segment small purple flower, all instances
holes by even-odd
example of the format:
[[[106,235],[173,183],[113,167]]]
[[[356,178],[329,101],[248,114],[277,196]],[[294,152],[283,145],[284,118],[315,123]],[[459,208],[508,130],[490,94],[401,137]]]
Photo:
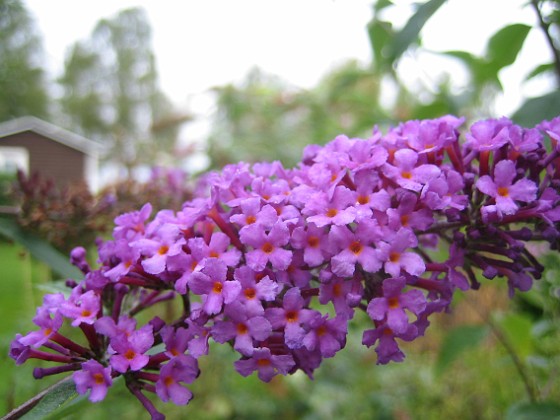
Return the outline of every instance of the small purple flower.
[[[393,180],[401,187],[412,191],[419,192],[425,184],[439,176],[441,171],[437,166],[430,164],[417,165],[418,159],[418,154],[414,151],[410,149],[400,149],[395,152],[394,157],[394,165],[389,164],[385,164],[383,168],[383,173],[388,177]]]
[[[234,273],[234,279],[238,281],[241,285],[241,290],[238,299],[242,304],[244,304],[248,312],[254,315],[262,315],[264,312],[262,301],[273,301],[276,297],[279,291],[278,283],[272,281],[268,275],[257,277],[257,273],[248,266],[239,266]]]
[[[116,324],[110,316],[105,316],[100,318],[95,322],[94,326],[97,333],[104,335],[110,338],[120,335],[129,336],[135,331],[136,327],[136,320],[127,316],[121,316]]]
[[[247,376],[257,370],[259,379],[265,382],[268,382],[278,373],[285,375],[296,365],[291,355],[272,355],[269,348],[256,348],[251,357],[246,359],[239,360],[234,363],[235,369],[243,376]]]
[[[495,207],[496,211],[507,215],[515,213],[519,207],[515,201],[530,202],[536,200],[537,187],[534,182],[524,178],[512,183],[517,174],[515,163],[509,160],[502,160],[495,165],[494,172],[494,179],[488,175],[481,176],[476,183],[476,186],[481,192],[495,199]]]
[[[259,223],[264,227],[270,229],[274,223],[279,219],[276,210],[270,205],[262,206],[262,198],[258,197],[251,197],[244,200],[240,203],[241,212],[237,214],[234,214],[229,218],[230,222],[238,224],[244,228],[255,223]]]
[[[169,325],[165,325],[162,329],[160,333],[163,341],[166,347],[165,354],[170,358],[185,354],[188,348],[188,344],[192,337],[192,335],[187,329],[183,328],[179,328],[175,329]]]
[[[198,363],[196,359],[188,355],[181,355],[171,359],[170,361],[161,367],[159,378],[155,385],[157,395],[165,402],[170,400],[177,405],[186,405],[192,398],[193,394],[189,389],[181,385],[181,383],[191,384],[196,379],[199,373]]]
[[[308,216],[307,223],[313,223],[320,228],[329,225],[345,225],[354,221],[356,216],[356,208],[353,206],[356,202],[356,193],[348,188],[341,186],[336,186],[331,200],[326,193],[317,193],[312,199],[308,201],[302,213]]]
[[[402,269],[409,274],[418,276],[425,272],[425,264],[422,258],[417,254],[413,252],[405,252],[406,248],[418,246],[416,237],[412,231],[406,228],[401,228],[392,239],[391,243],[379,242],[378,257],[381,261],[385,261],[384,266],[384,271],[394,277],[399,277]]]
[[[114,255],[120,262],[103,273],[103,274],[114,282],[118,281],[123,276],[129,273],[131,269],[133,269],[140,256],[139,249],[130,247],[130,242],[124,239],[114,241]]]
[[[142,237],[145,231],[145,221],[149,218],[152,211],[152,207],[150,203],[147,203],[138,211],[123,214],[115,218],[115,224],[116,226],[113,232],[115,239],[124,239],[128,241],[132,241],[141,237]]]
[[[228,236],[222,232],[217,231],[213,232],[207,245],[205,241],[201,238],[192,238],[188,240],[188,245],[195,260],[200,262],[207,258],[218,258],[228,266],[232,267],[237,265],[241,257],[240,251],[234,248],[229,248],[230,244],[230,240]]]
[[[405,309],[418,316],[425,308],[427,303],[424,294],[419,290],[415,289],[404,292],[401,291],[406,285],[405,279],[401,277],[399,278],[392,278],[388,279],[383,282],[383,297],[374,298],[368,303],[367,312],[372,320],[381,321],[386,319],[387,326],[393,331],[398,334],[404,333],[408,329],[409,323],[409,319]]]
[[[542,135],[537,128],[525,129],[516,125],[512,125],[509,130],[509,141],[511,148],[508,154],[509,158],[514,160],[521,154],[534,151],[542,147]]]
[[[386,364],[392,361],[396,362],[400,362],[404,360],[405,356],[396,341],[397,338],[407,341],[411,341],[418,337],[418,331],[415,325],[409,324],[407,330],[400,334],[394,332],[385,324],[381,324],[379,327],[364,331],[363,336],[362,343],[368,347],[373,345],[378,342],[377,346],[375,350],[378,356],[377,364]]]
[[[433,212],[425,208],[418,208],[419,202],[418,204],[417,194],[407,191],[401,194],[398,207],[396,209],[392,208],[387,209],[388,221],[388,226],[396,231],[401,227],[405,227],[422,231],[427,229],[434,221],[433,216]]]
[[[311,351],[319,349],[322,357],[329,358],[334,356],[345,344],[347,329],[347,318],[340,316],[329,319],[327,315],[321,316],[318,313],[309,324],[310,330],[303,339],[303,343],[306,348]]]
[[[76,327],[83,323],[92,325],[96,321],[101,307],[101,300],[99,295],[92,290],[82,294],[82,290],[81,286],[77,286],[74,290],[69,300],[63,303],[60,308],[60,312],[66,317],[72,319],[72,326]]]
[[[468,196],[462,193],[464,186],[464,182],[463,178],[457,171],[447,169],[442,174],[442,175],[430,181],[422,190],[420,198],[420,202],[431,210],[441,210],[449,207],[458,210],[462,210],[468,205]]]
[[[359,226],[356,234],[345,226],[332,226],[329,235],[329,242],[337,246],[340,251],[331,258],[331,269],[334,274],[341,277],[349,277],[354,274],[356,263],[359,263],[365,271],[372,273],[376,272],[380,269],[382,265],[377,256],[377,252],[371,245],[372,236],[369,231],[360,229],[363,226],[368,226],[364,223]]]
[[[154,342],[153,327],[148,324],[128,336],[121,334],[112,337],[110,343],[111,348],[117,353],[111,356],[110,361],[111,366],[118,372],[124,373],[129,369],[133,371],[137,371],[143,368],[149,362],[149,357],[145,354],[152,346]]]
[[[198,359],[200,357],[208,354],[208,343],[210,335],[208,327],[200,326],[195,322],[190,319],[187,319],[186,322],[188,325],[188,332],[191,338],[189,340],[188,344],[188,348],[189,354]]]
[[[465,145],[477,151],[485,151],[496,150],[508,142],[509,138],[509,127],[512,122],[504,118],[499,120],[491,119],[479,121],[473,124],[470,129],[470,133],[465,134],[466,141]]]
[[[45,343],[59,330],[63,322],[63,315],[58,311],[53,314],[49,310],[42,306],[37,308],[36,316],[33,319],[34,324],[42,328],[38,331],[33,331],[24,336],[19,339],[20,343],[27,346],[31,346],[35,348],[41,347]]]
[[[212,336],[218,343],[224,343],[230,340],[234,339],[234,349],[244,355],[249,356],[253,353],[254,345],[254,340],[259,341],[264,341],[272,333],[272,328],[269,321],[262,316],[250,316],[246,311],[241,303],[237,302],[233,302],[225,308],[225,314],[228,320],[224,321],[217,321],[211,331]]]
[[[131,247],[138,250],[141,254],[148,257],[141,262],[143,267],[149,274],[158,274],[163,272],[166,268],[168,257],[176,255],[182,251],[182,247],[186,240],[181,236],[181,232],[177,225],[170,223],[164,223],[157,231],[157,236],[151,239],[146,238],[142,238],[130,243]]]
[[[86,362],[82,363],[82,369],[78,371],[74,372],[72,376],[76,386],[76,391],[80,394],[85,394],[88,390],[92,390],[88,399],[93,402],[99,402],[105,398],[108,388],[112,385],[111,368],[104,366],[95,360],[89,360]]]
[[[415,121],[409,121],[403,124],[402,130],[402,134],[406,139],[409,146],[420,154],[434,152],[443,148],[456,139],[455,129],[465,120],[449,116],[433,120]]]
[[[382,212],[386,211],[390,207],[391,201],[391,197],[387,190],[379,187],[381,186],[379,174],[376,172],[362,170],[354,175],[354,182],[356,186],[356,190],[357,196],[355,205],[354,205],[357,211],[356,218],[358,222],[365,219],[371,218],[374,210]]]
[[[302,326],[310,321],[317,311],[305,308],[305,302],[301,295],[299,288],[295,287],[288,290],[284,296],[282,308],[269,308],[265,310],[265,315],[274,329],[280,328],[284,328],[286,345],[292,349],[298,348],[304,345],[302,341],[305,335],[305,330]]]
[[[352,318],[354,312],[352,308],[357,306],[362,299],[363,291],[363,287],[360,281],[355,279],[343,279],[333,276],[329,280],[321,284],[319,294],[319,302],[324,305],[331,301],[333,305],[337,316],[344,316],[349,319]]]
[[[458,288],[463,291],[470,289],[470,286],[468,281],[464,274],[456,269],[459,267],[464,267],[464,250],[460,248],[454,243],[453,243],[450,248],[448,260],[444,263],[447,270],[447,276],[449,280],[452,284]]]
[[[318,228],[315,224],[311,223],[306,227],[300,226],[294,229],[292,233],[291,242],[292,246],[296,249],[303,249],[303,258],[305,263],[312,267],[322,264],[329,256],[328,250],[329,246],[325,228]]]
[[[269,261],[273,268],[279,270],[283,270],[287,269],[291,262],[292,256],[292,251],[282,248],[289,243],[290,236],[289,229],[285,223],[278,221],[272,227],[269,233],[266,233],[263,227],[257,224],[252,225],[247,227],[240,232],[240,238],[243,243],[254,248],[246,254],[247,265],[256,271],[262,271],[266,266]]]
[[[227,280],[227,266],[220,260],[213,258],[208,258],[204,268],[199,272],[193,273],[189,284],[191,291],[196,294],[204,296],[202,309],[209,315],[220,313],[223,304],[231,303],[239,294],[241,290],[241,286],[237,280]]]

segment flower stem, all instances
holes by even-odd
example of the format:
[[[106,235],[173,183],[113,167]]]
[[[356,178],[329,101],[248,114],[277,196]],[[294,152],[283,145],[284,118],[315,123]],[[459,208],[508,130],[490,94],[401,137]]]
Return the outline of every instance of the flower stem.
[[[510,341],[505,335],[502,330],[487,313],[483,313],[477,305],[467,298],[466,301],[479,315],[482,319],[490,328],[493,334],[502,345],[510,357],[524,385],[528,397],[531,403],[536,403],[538,400],[538,393],[534,383],[530,378],[526,367],[517,353],[514,347]]]
[[[552,52],[554,60],[554,65],[557,81],[560,86],[560,51],[556,47],[553,39],[549,31],[550,24],[546,22],[542,14],[538,4],[538,0],[531,0],[531,4],[537,15],[539,22],[540,27],[545,36],[548,44]]]

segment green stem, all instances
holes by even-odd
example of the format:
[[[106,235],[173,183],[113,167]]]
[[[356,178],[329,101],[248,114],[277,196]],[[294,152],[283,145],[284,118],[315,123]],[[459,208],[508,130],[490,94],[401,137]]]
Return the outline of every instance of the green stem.
[[[546,22],[543,16],[539,7],[539,0],[531,0],[531,4],[537,15],[539,21],[539,25],[541,29],[544,34],[548,44],[552,52],[554,59],[554,66],[557,79],[559,86],[560,84],[560,51],[556,47],[553,39],[549,31],[550,24]]]

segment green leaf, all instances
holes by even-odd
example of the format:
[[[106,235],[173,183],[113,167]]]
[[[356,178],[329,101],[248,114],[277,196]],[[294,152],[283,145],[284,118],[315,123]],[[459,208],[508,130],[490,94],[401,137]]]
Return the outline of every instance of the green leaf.
[[[61,409],[78,396],[76,391],[74,381],[68,379],[59,383],[47,392],[46,394],[34,408],[24,416],[22,418],[26,420],[43,419],[48,416],[54,415],[57,410]]]
[[[488,42],[486,56],[488,61],[492,66],[496,73],[501,69],[514,63],[531,28],[530,26],[523,24],[513,24],[503,28],[493,35]]]
[[[69,262],[69,258],[58,251],[47,242],[29,233],[22,230],[13,218],[0,217],[0,235],[18,243],[25,247],[31,254],[35,258],[51,267],[53,271],[66,278],[80,279],[84,276],[81,271]]]
[[[368,33],[374,58],[374,65],[382,67],[391,63],[387,63],[387,47],[393,36],[393,31],[391,23],[377,20],[372,20],[368,25]]]
[[[476,346],[485,338],[488,333],[488,328],[482,325],[464,325],[456,328],[450,331],[445,337],[441,346],[435,366],[435,371],[438,376],[442,373],[465,351]]]
[[[547,420],[560,419],[560,405],[553,402],[541,402],[537,403],[519,403],[515,404],[508,409],[506,416],[506,420]]]
[[[403,53],[415,42],[419,39],[419,35],[423,27],[432,15],[444,4],[446,0],[431,0],[419,6],[416,12],[408,21],[400,32],[396,34],[391,43],[389,56],[392,62],[398,60]]]
[[[378,0],[374,3],[373,8],[374,6],[374,13],[376,13],[388,7],[393,5],[393,2],[390,0]]]
[[[554,70],[554,63],[545,63],[547,64],[542,64],[536,67],[526,76],[525,80],[527,81],[540,75],[546,73],[555,71]]]
[[[480,59],[470,53],[465,51],[455,50],[447,51],[441,53],[442,55],[446,55],[451,57],[456,58],[463,62],[466,66],[472,69],[473,67],[477,66],[480,61]]]
[[[539,123],[544,120],[549,120],[558,116],[558,110],[560,110],[560,90],[556,90],[546,95],[529,99],[516,111],[512,117],[512,120],[516,123],[526,127],[531,127]]]

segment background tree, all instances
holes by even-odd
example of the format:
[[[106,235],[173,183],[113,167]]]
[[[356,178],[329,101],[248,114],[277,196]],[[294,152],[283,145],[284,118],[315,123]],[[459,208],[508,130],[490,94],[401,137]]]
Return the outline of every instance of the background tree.
[[[65,92],[60,102],[72,128],[93,139],[110,143],[109,159],[123,167],[129,176],[132,169],[139,164],[154,164],[154,150],[172,150],[176,138],[178,125],[188,116],[174,116],[172,105],[158,87],[155,58],[151,45],[151,29],[144,11],[138,7],[120,12],[115,18],[100,20],[88,40],[75,43],[69,51],[65,65],[65,71],[59,81]],[[162,125],[159,120],[166,120]]]
[[[20,0],[0,0],[0,93],[0,122],[16,117],[27,115],[34,115],[40,117],[47,117],[49,99],[44,70],[41,65],[43,51],[41,39],[37,31],[33,20],[23,5]]]

